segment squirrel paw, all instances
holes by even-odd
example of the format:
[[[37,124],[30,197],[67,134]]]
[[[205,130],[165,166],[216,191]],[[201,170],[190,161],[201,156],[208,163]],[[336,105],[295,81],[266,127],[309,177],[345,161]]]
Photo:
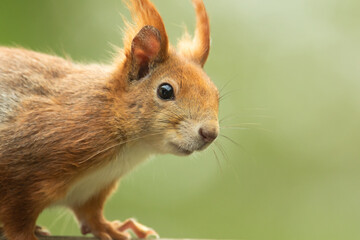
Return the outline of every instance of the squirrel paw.
[[[113,239],[118,240],[124,240],[131,239],[131,233],[130,235],[129,230],[136,236],[133,236],[140,239],[153,238],[159,239],[159,235],[153,230],[139,223],[133,219],[129,219],[123,222],[119,221],[107,222],[92,228],[85,224],[81,224],[81,231],[83,235],[90,233],[102,240],[109,240]]]
[[[130,234],[127,233],[117,229],[117,222],[103,222],[103,223],[92,226],[87,225],[89,224],[83,223],[81,225],[81,232],[84,236],[85,235],[89,233],[92,233],[93,235],[101,240],[113,240],[111,239],[118,240],[127,240],[131,238]]]
[[[113,224],[115,224],[117,229],[123,232],[131,230],[134,233],[136,238],[142,239],[153,238],[157,239],[160,237],[159,236],[154,230],[143,225],[139,223],[134,219],[128,219],[123,222],[117,221],[113,222]]]
[[[49,230],[45,228],[40,226],[36,226],[35,229],[35,234],[37,237],[50,236],[51,234]]]

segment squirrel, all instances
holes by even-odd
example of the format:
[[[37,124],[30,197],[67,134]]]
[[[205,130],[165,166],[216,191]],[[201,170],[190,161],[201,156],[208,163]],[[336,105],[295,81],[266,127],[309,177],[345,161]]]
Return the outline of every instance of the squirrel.
[[[17,48],[0,47],[0,224],[7,240],[36,240],[38,236],[47,234],[35,223],[39,215],[46,207],[64,206],[72,210],[79,222],[82,234],[90,233],[102,240],[115,239],[128,239],[127,229],[132,228],[140,239],[156,232],[130,219],[123,222],[106,220],[103,211],[105,201],[116,188],[118,181],[127,173],[154,154],[171,154],[186,156],[205,149],[216,139],[219,133],[218,109],[219,105],[219,92],[203,69],[210,51],[210,33],[209,18],[202,0],[192,0],[196,14],[196,27],[194,37],[186,33],[176,48],[170,45],[162,18],[150,0],[127,0],[126,3],[131,12],[134,23],[126,23],[123,49],[119,49],[111,65],[94,64],[88,65],[73,62],[59,57]]]

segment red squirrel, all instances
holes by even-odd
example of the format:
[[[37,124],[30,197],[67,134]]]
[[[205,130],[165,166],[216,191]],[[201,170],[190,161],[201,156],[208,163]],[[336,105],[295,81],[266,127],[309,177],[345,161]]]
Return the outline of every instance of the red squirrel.
[[[71,209],[80,223],[82,234],[91,233],[100,239],[128,239],[125,229],[132,228],[140,239],[156,233],[133,220],[109,222],[103,215],[104,202],[114,190],[119,180],[136,166],[152,155],[161,154],[189,155],[195,151],[201,151],[211,144],[219,134],[218,114],[219,96],[217,88],[203,70],[210,48],[210,32],[209,19],[202,0],[192,0],[196,11],[196,29],[193,39],[186,33],[177,47],[170,46],[163,21],[153,4],[148,0],[127,0],[127,4],[131,11],[134,23],[126,25],[123,49],[119,50],[112,65],[84,65],[61,58],[23,49],[0,47],[0,223],[4,234],[8,240],[37,240],[36,234],[46,234],[35,224],[39,215],[45,208],[53,206],[64,206]]]

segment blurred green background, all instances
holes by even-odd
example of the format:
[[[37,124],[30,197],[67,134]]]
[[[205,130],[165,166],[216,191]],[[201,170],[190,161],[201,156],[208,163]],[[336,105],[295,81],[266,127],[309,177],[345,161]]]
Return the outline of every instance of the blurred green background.
[[[212,49],[206,70],[225,96],[221,103],[220,116],[223,136],[208,150],[188,158],[161,156],[141,166],[123,180],[117,192],[107,203],[106,216],[110,219],[124,219],[133,217],[157,230],[164,237],[190,238],[283,239],[360,239],[360,31],[360,0],[229,0],[215,1],[205,0],[212,22]],[[0,0],[0,45],[19,46],[63,56],[69,54],[75,61],[88,62],[110,62],[112,49],[109,43],[122,46],[121,35],[122,20],[119,13],[129,16],[121,0],[21,0]],[[172,44],[181,36],[185,24],[192,31],[194,27],[194,15],[190,0],[154,0],[165,21]],[[78,227],[71,214],[61,209],[48,209],[40,216],[39,224],[47,226],[53,234],[66,235],[79,235]]]

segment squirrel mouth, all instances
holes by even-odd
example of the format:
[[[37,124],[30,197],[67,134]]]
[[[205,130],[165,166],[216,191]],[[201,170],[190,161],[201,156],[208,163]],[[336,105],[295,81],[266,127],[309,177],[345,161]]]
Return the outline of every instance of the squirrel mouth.
[[[180,146],[176,144],[171,142],[170,144],[174,149],[175,147],[176,151],[182,155],[189,155],[193,153],[193,151],[183,148]]]

